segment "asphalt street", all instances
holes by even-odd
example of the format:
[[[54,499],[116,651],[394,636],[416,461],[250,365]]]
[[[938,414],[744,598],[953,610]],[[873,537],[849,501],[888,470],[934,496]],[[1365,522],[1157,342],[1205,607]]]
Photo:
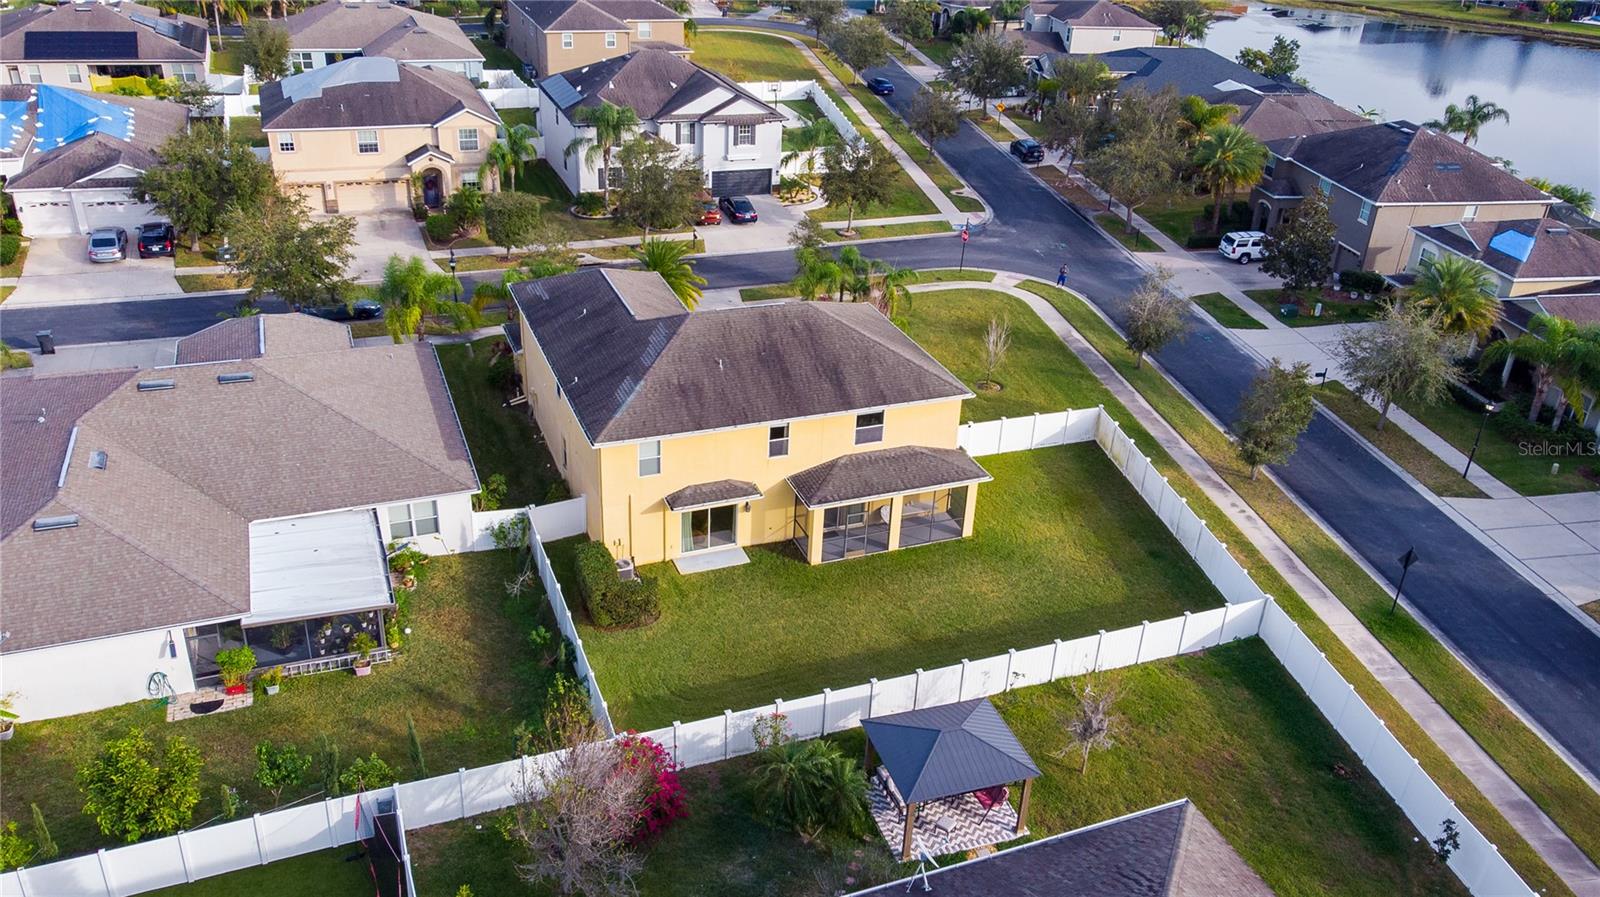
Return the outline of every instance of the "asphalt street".
[[[1290,463],[1273,469],[1295,494],[1391,583],[1400,577],[1399,557],[1413,547],[1421,558],[1406,580],[1406,598],[1479,670],[1593,774],[1600,777],[1600,638],[1525,580],[1330,420],[1319,414]],[[937,146],[945,161],[984,196],[996,215],[966,246],[967,265],[1008,270],[1052,280],[1063,261],[1070,265],[1069,283],[1114,320],[1122,320],[1126,298],[1144,271],[970,123],[964,123],[959,135]],[[0,310],[0,336],[13,345],[31,346],[36,329],[51,328],[61,344],[186,335],[212,323],[237,300],[231,297],[193,296],[175,300]],[[1216,418],[1229,421],[1259,362],[1205,319],[1196,315],[1189,335],[1156,355],[1163,367]],[[795,268],[792,252],[783,251],[700,258],[695,267],[713,289],[788,280]],[[867,243],[863,253],[904,267],[955,266],[961,250],[958,236]],[[889,102],[898,109],[907,104],[919,85],[902,68],[895,65],[869,72],[894,80],[897,90]]]

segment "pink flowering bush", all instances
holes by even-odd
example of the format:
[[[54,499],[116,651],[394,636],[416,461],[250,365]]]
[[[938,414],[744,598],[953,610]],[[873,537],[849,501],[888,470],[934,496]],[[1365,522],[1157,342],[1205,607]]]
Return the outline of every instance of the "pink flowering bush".
[[[634,839],[636,843],[652,840],[677,820],[687,816],[686,796],[678,774],[678,767],[664,747],[651,739],[629,731],[618,739],[623,763],[629,769],[646,769],[654,783],[645,797]]]

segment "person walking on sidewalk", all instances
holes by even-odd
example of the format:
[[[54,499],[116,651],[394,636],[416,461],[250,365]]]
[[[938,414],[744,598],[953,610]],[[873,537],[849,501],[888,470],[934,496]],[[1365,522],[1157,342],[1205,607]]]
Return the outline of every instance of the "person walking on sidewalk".
[[[1065,286],[1068,273],[1068,266],[1064,262],[1059,269],[1056,284],[1059,287]]]

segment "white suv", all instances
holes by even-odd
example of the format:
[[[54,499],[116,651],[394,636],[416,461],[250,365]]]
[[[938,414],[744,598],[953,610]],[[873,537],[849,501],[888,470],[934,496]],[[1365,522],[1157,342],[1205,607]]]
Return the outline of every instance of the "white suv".
[[[1258,231],[1240,231],[1225,234],[1219,244],[1219,253],[1225,257],[1237,261],[1241,264],[1247,264],[1252,261],[1264,257],[1267,253],[1265,246],[1266,233]]]

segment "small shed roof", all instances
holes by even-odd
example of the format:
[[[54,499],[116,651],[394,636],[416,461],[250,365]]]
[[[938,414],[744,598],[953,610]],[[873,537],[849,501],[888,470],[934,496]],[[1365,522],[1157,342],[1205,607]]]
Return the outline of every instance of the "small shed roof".
[[[907,802],[922,802],[1037,777],[1041,772],[986,697],[866,719],[861,724],[901,794]]]

